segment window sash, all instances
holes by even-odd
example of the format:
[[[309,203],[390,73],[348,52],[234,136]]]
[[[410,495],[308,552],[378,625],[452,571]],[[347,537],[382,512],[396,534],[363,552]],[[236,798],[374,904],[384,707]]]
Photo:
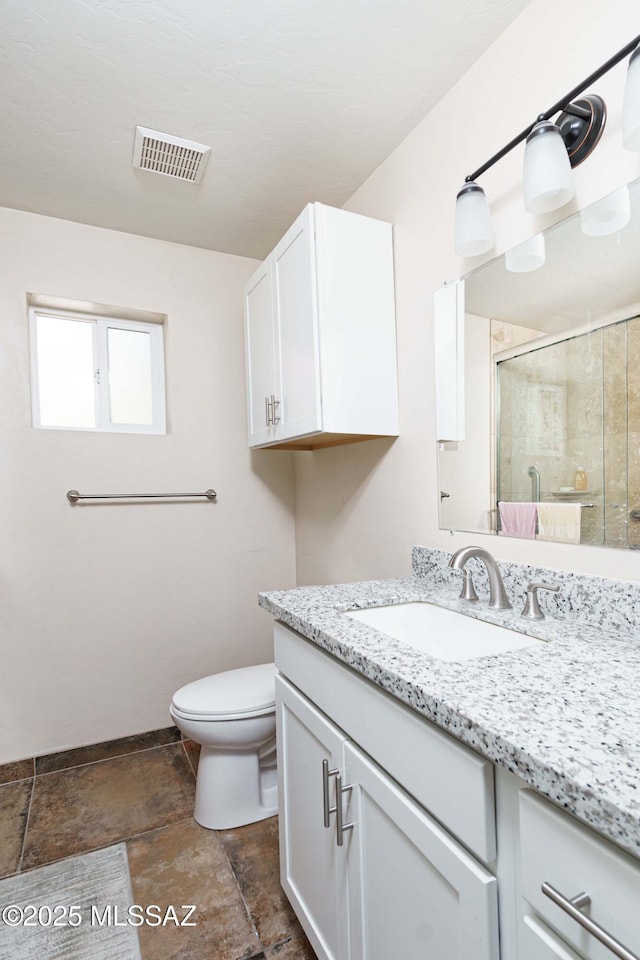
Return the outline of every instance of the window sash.
[[[33,307],[29,309],[30,332],[32,415],[33,426],[37,428],[59,430],[74,430],[91,432],[166,434],[164,349],[162,324],[128,321],[113,317],[103,317],[79,312]],[[95,427],[90,427],[42,424],[41,419],[40,386],[38,364],[37,319],[41,317],[58,317],[71,321],[85,321],[92,325],[94,372],[100,370],[99,378],[94,377],[95,414]],[[110,417],[108,334],[110,328],[149,334],[152,417],[152,423],[123,423],[113,422]]]

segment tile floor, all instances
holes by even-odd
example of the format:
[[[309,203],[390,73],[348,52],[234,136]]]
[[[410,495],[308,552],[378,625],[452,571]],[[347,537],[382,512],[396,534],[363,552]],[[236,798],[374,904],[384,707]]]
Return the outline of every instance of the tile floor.
[[[199,826],[192,818],[197,762],[197,745],[180,741],[178,732],[170,728],[153,737],[135,737],[0,767],[0,878],[126,840],[135,904],[197,904],[197,927],[140,927],[139,931],[142,960],[316,960],[314,955],[279,885],[277,817],[233,830],[209,831]]]

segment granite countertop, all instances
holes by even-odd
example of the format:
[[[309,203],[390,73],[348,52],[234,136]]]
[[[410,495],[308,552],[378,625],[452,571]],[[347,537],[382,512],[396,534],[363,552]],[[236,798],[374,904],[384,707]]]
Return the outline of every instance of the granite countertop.
[[[259,594],[261,607],[489,759],[517,774],[527,783],[636,857],[640,857],[640,721],[638,682],[640,675],[640,644],[633,634],[587,625],[574,618],[549,617],[539,622],[522,620],[519,609],[493,612],[483,601],[472,605],[460,601],[455,587],[418,577],[292,589]],[[456,663],[436,660],[340,613],[345,609],[425,600],[550,642],[515,651]]]

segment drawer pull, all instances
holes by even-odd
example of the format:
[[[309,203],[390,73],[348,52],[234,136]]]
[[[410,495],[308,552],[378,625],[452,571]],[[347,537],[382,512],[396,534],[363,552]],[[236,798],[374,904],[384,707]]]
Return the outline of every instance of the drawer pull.
[[[589,896],[585,893],[580,894],[572,899],[568,899],[547,882],[543,882],[541,888],[543,894],[548,897],[574,920],[611,951],[614,955],[622,960],[640,960],[637,955],[633,953],[618,941],[607,931],[579,910],[589,905],[591,901]]]
[[[343,794],[352,790],[352,784],[342,786],[342,777],[338,774],[336,778],[336,840],[337,846],[342,847],[344,843],[344,833],[354,828],[354,823],[344,823],[343,818]]]
[[[338,775],[338,769],[329,770],[329,764],[327,759],[322,760],[323,790],[323,824],[325,828],[330,828],[330,815],[336,811],[336,806],[330,807],[329,784],[329,778]]]

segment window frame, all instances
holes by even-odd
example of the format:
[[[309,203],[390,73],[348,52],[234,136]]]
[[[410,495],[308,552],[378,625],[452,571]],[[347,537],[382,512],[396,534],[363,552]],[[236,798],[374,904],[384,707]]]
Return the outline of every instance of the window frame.
[[[127,320],[116,316],[107,316],[79,311],[49,308],[42,306],[29,306],[32,426],[38,429],[63,430],[94,433],[166,434],[166,390],[163,323]],[[71,321],[87,322],[93,325],[92,337],[93,349],[94,388],[96,423],[93,427],[42,424],[41,420],[38,358],[37,320],[39,316],[46,317],[57,317]],[[150,356],[152,424],[114,423],[110,418],[108,337],[108,328],[147,333],[150,337]],[[99,379],[95,377],[96,369],[100,371]]]

